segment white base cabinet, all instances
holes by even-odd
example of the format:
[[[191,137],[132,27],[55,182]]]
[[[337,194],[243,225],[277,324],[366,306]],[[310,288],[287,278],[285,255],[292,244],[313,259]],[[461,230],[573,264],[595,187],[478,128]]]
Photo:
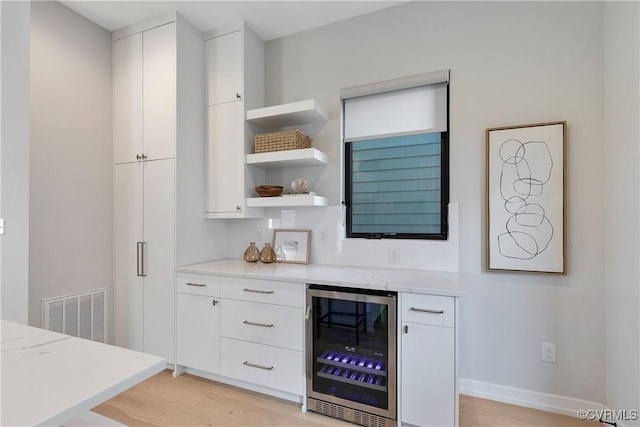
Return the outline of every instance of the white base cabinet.
[[[293,400],[305,397],[304,337],[306,284],[271,280],[184,273],[179,272],[177,284],[177,363],[193,373],[238,386]],[[398,426],[458,426],[457,353],[457,302],[455,297],[419,294],[399,293],[398,320],[400,332],[398,336]]]
[[[177,277],[176,287],[177,293],[176,301],[177,325],[176,340],[177,344],[176,359],[178,364],[214,374],[218,374],[220,370],[220,350],[219,346],[220,332],[219,278],[215,276],[202,276],[179,273]]]
[[[399,405],[400,409],[401,425],[425,426],[456,426],[458,409],[456,363],[455,306],[455,298],[443,296],[400,294],[401,308],[400,312],[401,332],[399,342],[401,349],[401,356],[399,365],[401,380],[400,400]]]
[[[177,363],[183,367],[195,369],[210,374],[219,374],[222,379],[250,384],[281,392],[288,396],[302,396],[304,392],[304,356],[303,349],[304,333],[303,310],[306,286],[301,283],[295,283],[178,273]],[[218,288],[220,297],[214,297],[217,293]]]
[[[184,294],[177,294],[177,364],[216,374],[220,372],[220,362],[219,339],[220,335],[218,298],[207,296]]]

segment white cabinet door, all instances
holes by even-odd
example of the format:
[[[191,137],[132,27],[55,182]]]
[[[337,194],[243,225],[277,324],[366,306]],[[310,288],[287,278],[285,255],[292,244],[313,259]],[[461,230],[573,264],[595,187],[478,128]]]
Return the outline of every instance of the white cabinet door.
[[[454,365],[455,361],[454,332],[453,328],[403,322],[401,340],[402,350],[401,371],[402,379],[401,408],[402,423],[407,423],[419,426],[453,426],[455,422],[455,379]]]
[[[208,107],[207,112],[208,139],[207,148],[207,192],[208,196],[206,212],[213,213],[240,213],[244,206],[244,138],[243,107],[241,102],[232,102]]]
[[[114,336],[116,345],[139,351],[143,351],[143,278],[137,275],[138,271],[137,254],[138,242],[143,242],[143,164],[138,162],[116,165],[114,169],[114,187],[115,267],[115,329]]]
[[[175,158],[176,124],[176,63],[175,24],[171,23],[144,32],[142,36],[143,40],[143,105],[144,117],[143,121],[144,137],[144,153],[147,157],[147,160]]]
[[[175,274],[175,161],[171,159],[144,162],[144,240],[146,244],[145,250],[144,307],[144,352],[158,355],[166,358],[169,363],[173,361]]]
[[[207,106],[239,100],[238,95],[242,98],[242,31],[238,31],[208,40],[205,43],[207,86]]]
[[[140,33],[115,41],[113,45],[113,87],[114,163],[136,162],[136,155],[141,155],[143,151],[142,117],[143,113],[142,94],[143,69],[142,60],[142,34]]]
[[[210,373],[218,374],[220,370],[220,351],[219,347],[220,331],[220,322],[219,318],[220,312],[217,298],[206,296],[183,294],[177,294],[177,363],[184,366],[201,370]]]

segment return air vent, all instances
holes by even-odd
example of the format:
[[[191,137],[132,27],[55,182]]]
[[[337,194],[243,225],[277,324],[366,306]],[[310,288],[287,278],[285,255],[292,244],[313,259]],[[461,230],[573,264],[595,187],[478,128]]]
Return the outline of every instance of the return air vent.
[[[88,292],[52,298],[43,299],[43,327],[48,330],[104,343],[106,335],[106,318],[108,298],[108,287]]]

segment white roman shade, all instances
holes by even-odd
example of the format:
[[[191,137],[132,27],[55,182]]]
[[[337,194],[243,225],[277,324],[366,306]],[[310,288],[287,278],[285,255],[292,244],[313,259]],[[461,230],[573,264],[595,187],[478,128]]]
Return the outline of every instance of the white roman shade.
[[[449,79],[449,70],[430,73],[345,89],[341,93],[344,105],[344,142],[351,142],[360,140],[381,138],[394,135],[407,135],[419,133],[447,131],[447,87]]]

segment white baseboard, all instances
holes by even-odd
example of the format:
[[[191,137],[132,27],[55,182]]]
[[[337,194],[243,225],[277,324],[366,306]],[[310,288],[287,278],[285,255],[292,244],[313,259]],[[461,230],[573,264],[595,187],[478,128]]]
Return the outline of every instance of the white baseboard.
[[[538,392],[506,386],[465,379],[459,379],[459,393],[472,396],[546,411],[574,417],[577,417],[577,412],[581,410],[604,410],[609,409],[604,404],[562,396]]]

